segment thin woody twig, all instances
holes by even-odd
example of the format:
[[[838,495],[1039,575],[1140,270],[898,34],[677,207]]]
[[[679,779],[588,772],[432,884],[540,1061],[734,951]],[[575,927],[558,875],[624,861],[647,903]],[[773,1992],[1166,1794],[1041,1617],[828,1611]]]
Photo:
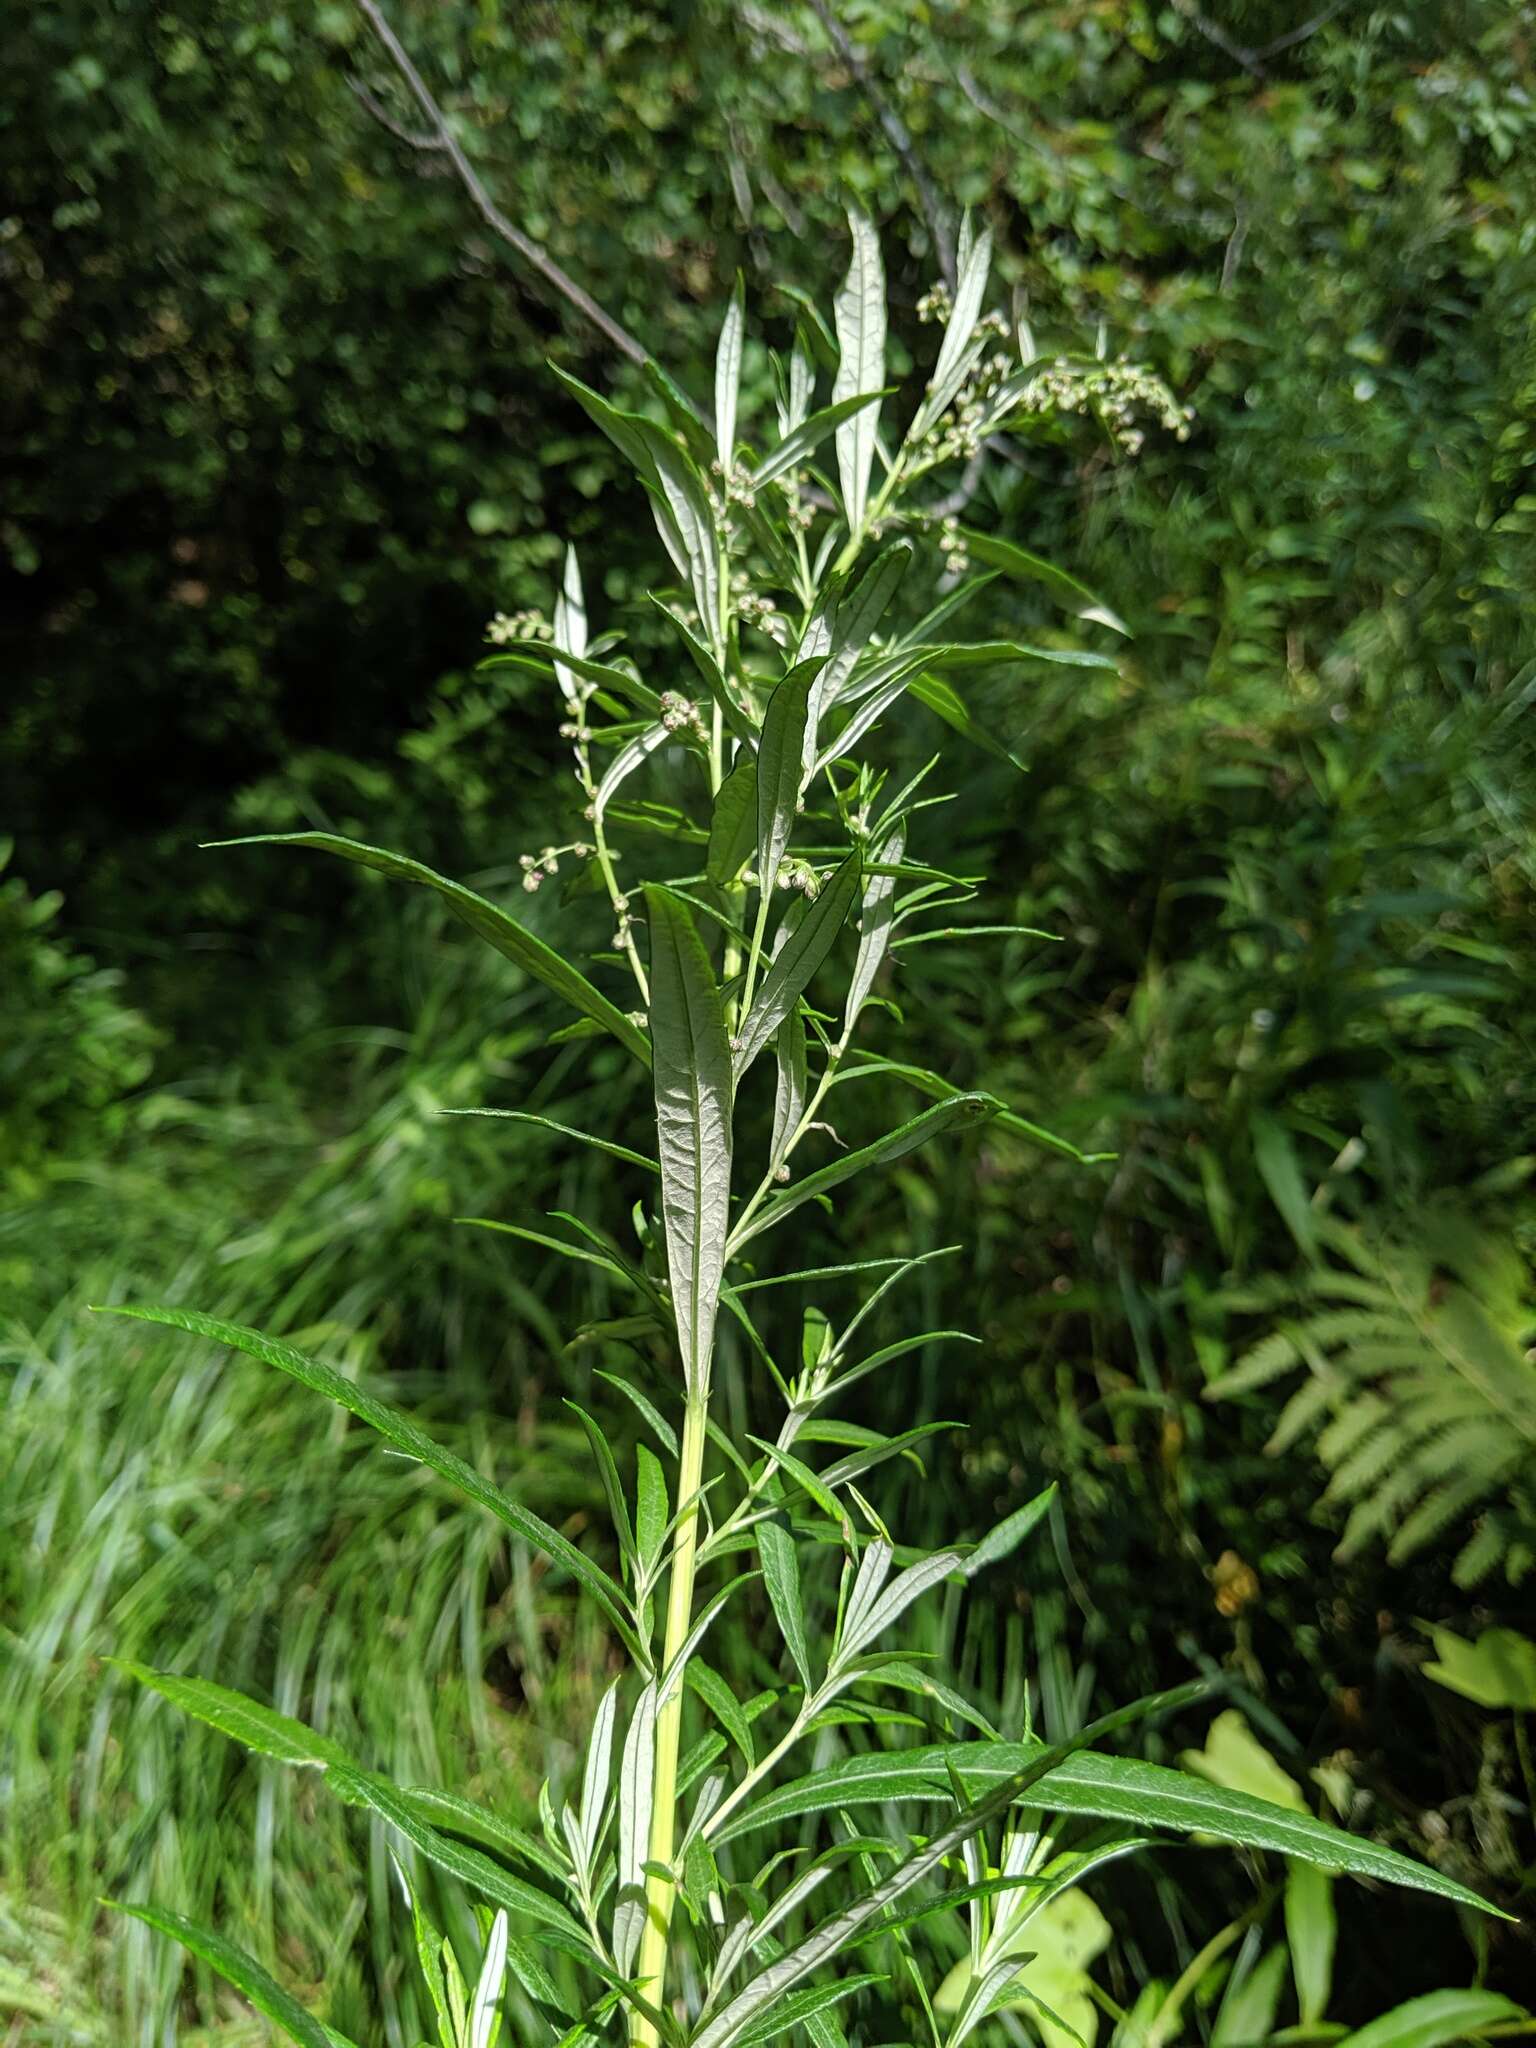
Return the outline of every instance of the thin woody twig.
[[[347,84],[362,105],[375,121],[398,140],[415,150],[426,153],[443,151],[443,144],[436,134],[412,131],[394,117],[380,99],[361,80],[349,76]]]
[[[440,107],[375,0],[358,0],[359,7],[428,121],[428,137],[403,136],[413,147],[438,149],[445,154],[487,226],[513,250],[630,361],[642,366],[651,358],[642,344],[614,319],[535,241],[517,226],[496,206],[450,127]],[[372,113],[371,96],[360,95]],[[396,134],[401,132],[392,121],[384,123]]]
[[[825,0],[810,0],[810,5],[839,56],[868,99],[890,143],[916,191],[945,281],[953,289],[956,279],[954,240],[943,209],[916,152],[909,132]]]

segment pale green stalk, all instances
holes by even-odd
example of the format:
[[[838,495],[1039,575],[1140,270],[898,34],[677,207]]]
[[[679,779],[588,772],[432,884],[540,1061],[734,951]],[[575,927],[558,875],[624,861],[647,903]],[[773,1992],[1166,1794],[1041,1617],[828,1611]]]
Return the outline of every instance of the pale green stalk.
[[[702,1481],[708,1399],[706,1393],[687,1402],[680,1448],[677,1500],[678,1522],[672,1557],[661,1668],[666,1672],[681,1652],[691,1625],[697,1560],[698,1498]],[[652,1864],[670,1866],[676,1841],[678,1756],[685,1689],[680,1673],[656,1723],[654,1795],[648,1857]],[[647,1915],[640,1946],[636,1974],[645,1997],[654,2005],[660,2005],[664,1996],[668,1938],[675,1888],[669,1880],[652,1872],[647,1879]],[[637,2048],[656,2048],[659,2036],[650,2018],[636,2013],[630,2035]]]

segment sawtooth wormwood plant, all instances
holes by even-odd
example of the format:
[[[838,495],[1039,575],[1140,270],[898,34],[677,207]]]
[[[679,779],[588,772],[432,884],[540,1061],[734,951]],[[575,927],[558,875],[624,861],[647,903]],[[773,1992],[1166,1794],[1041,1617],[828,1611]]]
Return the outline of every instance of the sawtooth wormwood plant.
[[[842,2048],[840,2005],[883,1980],[942,2048],[955,2048],[1004,2004],[1027,2009],[1031,1919],[1097,1865],[1143,1847],[1156,1829],[1249,1845],[1319,1866],[1482,1902],[1438,1873],[1295,1812],[1090,1745],[1138,1716],[1188,1702],[1200,1687],[1147,1699],[1050,1748],[1024,1730],[1012,1741],[891,1640],[913,1602],[1006,1556],[1041,1518],[1047,1497],[1020,1507],[976,1546],[913,1554],[890,1533],[857,1482],[928,1432],[878,1436],[830,1414],[850,1388],[946,1333],[920,1332],[870,1350],[861,1336],[873,1310],[924,1256],[773,1272],[765,1259],[784,1220],[866,1172],[994,1119],[1034,1142],[1057,1143],[995,1101],[853,1043],[888,953],[934,933],[912,922],[966,900],[967,883],[907,856],[926,771],[896,790],[863,753],[880,719],[907,695],[994,752],[948,676],[971,666],[1108,660],[1084,649],[954,642],[950,622],[996,571],[1029,578],[1078,618],[1123,631],[1080,584],[1006,541],[965,530],[923,480],[969,461],[985,438],[1048,410],[1088,410],[1125,446],[1148,410],[1177,432],[1182,417],[1162,386],[1126,364],[1038,353],[985,308],[990,237],[965,233],[955,292],[925,302],[944,330],[934,371],[900,440],[884,438],[887,298],[875,230],[852,215],[853,257],[829,328],[807,300],[778,382],[778,436],[762,453],[736,433],[744,328],[739,284],[719,337],[713,431],[659,369],[650,374],[665,426],[560,378],[637,472],[682,590],[652,597],[700,681],[657,693],[609,636],[589,637],[581,579],[570,553],[552,624],[498,619],[499,660],[554,677],[585,810],[580,842],[523,859],[529,892],[568,858],[605,892],[616,921],[607,970],[633,979],[629,1008],[495,904],[403,857],[320,832],[279,835],[439,892],[457,917],[580,1014],[569,1032],[611,1035],[653,1079],[656,1156],[565,1126],[635,1175],[634,1246],[575,1216],[563,1237],[495,1223],[548,1252],[596,1264],[633,1310],[595,1334],[663,1343],[676,1365],[659,1404],[635,1376],[614,1379],[645,1421],[629,1486],[600,1428],[583,1414],[613,1523],[618,1576],[351,1380],[283,1343],[181,1307],[120,1309],[242,1351],[328,1397],[448,1480],[581,1585],[625,1648],[628,1668],[600,1699],[570,1798],[545,1788],[539,1834],[444,1789],[399,1788],[352,1759],[333,1739],[211,1682],[134,1668],[141,1681],[258,1753],[312,1769],[475,1896],[483,1951],[467,1969],[412,1898],[415,1944],[444,2048],[493,2048],[509,1998],[526,2041],[747,2048],[805,2029],[816,2048]],[[701,1654],[720,1609],[760,1576],[789,1661],[782,1686],[744,1697]],[[345,2042],[225,1937],[152,1905],[125,1905],[221,1971],[304,2048]],[[732,1441],[709,1410],[718,1317],[785,1403],[777,1439]],[[832,1091],[883,1076],[929,1105],[876,1141],[805,1167]],[[824,1730],[880,1723],[893,1689],[964,1735],[904,1748],[867,1747],[787,1776]],[[784,1281],[867,1294],[840,1325],[808,1309],[787,1371],[759,1325],[760,1292]],[[622,888],[614,828],[657,833],[694,871]],[[765,1155],[735,1159],[735,1105],[761,1062],[776,1071]],[[665,760],[672,795],[693,780],[700,805],[615,802],[651,756]],[[940,597],[924,618],[898,630],[921,561],[938,555]],[[938,2012],[930,1986],[962,1949],[970,1964],[963,1995]],[[839,1567],[826,1630],[802,1591],[827,1592]],[[892,1817],[900,1804],[937,1813],[919,1833]],[[813,409],[819,368],[833,371],[830,403]],[[1097,1824],[1066,1841],[1053,1816]],[[933,1922],[961,1916],[947,1950]],[[836,475],[813,459],[831,441]]]

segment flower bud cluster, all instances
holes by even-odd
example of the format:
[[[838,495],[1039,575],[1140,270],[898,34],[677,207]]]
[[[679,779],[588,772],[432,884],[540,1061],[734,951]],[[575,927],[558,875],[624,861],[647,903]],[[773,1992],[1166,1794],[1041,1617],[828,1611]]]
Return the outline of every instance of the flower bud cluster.
[[[591,857],[593,850],[586,842],[578,841],[563,847],[545,846],[537,856],[525,853],[519,856],[519,865],[522,871],[522,886],[527,893],[535,893],[544,880],[551,878],[557,873],[561,857],[569,855],[579,861]]]
[[[688,730],[701,739],[706,739],[707,735],[696,704],[675,691],[665,691],[660,698],[660,721],[669,733],[677,733]]]
[[[504,645],[527,639],[549,641],[553,640],[553,628],[546,616],[538,609],[530,608],[513,613],[497,612],[485,628],[485,638],[494,644]]]
[[[820,880],[815,871],[807,862],[799,859],[788,859],[781,863],[775,879],[775,885],[778,889],[796,891],[805,895],[808,900],[815,900],[820,888]]]
[[[1061,363],[1043,370],[1030,380],[1019,400],[1020,411],[1035,413],[1097,413],[1122,451],[1133,456],[1144,446],[1145,432],[1136,422],[1139,415],[1149,415],[1161,428],[1187,441],[1194,416],[1193,407],[1181,405],[1161,378],[1123,357],[1089,366]]]
[[[960,530],[958,517],[950,514],[941,521],[938,533],[938,549],[943,556],[946,573],[958,577],[964,575],[970,567],[965,535]]]
[[[939,323],[947,324],[953,310],[952,296],[946,283],[937,280],[919,299],[915,309],[918,320],[924,324]]]

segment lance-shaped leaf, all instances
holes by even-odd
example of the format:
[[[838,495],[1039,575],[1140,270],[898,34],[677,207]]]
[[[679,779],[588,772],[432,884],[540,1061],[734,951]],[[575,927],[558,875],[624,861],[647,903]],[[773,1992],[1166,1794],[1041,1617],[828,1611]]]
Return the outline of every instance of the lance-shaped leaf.
[[[778,952],[739,1031],[733,1057],[737,1083],[790,1014],[845,923],[859,891],[862,869],[858,852],[849,855],[819,892]]]
[[[702,1399],[708,1389],[716,1313],[728,1231],[733,1106],[731,1057],[720,997],[708,956],[683,902],[668,890],[650,884],[645,891],[651,942],[651,1019],[657,1120],[669,1277],[685,1383],[690,1399]]]
[[[654,1797],[655,1736],[657,1697],[655,1684],[647,1684],[636,1701],[620,1762],[617,1888],[613,1914],[612,1949],[620,1973],[627,1977],[632,1972],[644,1925],[647,1908],[644,1878],[644,1865],[650,1838]]]
[[[848,755],[865,733],[878,723],[907,690],[924,665],[922,659],[908,656],[892,661],[880,683],[866,696],[833,739],[825,745],[812,766],[812,778],[819,775],[834,761]]]
[[[805,1024],[797,1010],[786,1017],[775,1038],[776,1086],[768,1167],[769,1175],[775,1175],[783,1163],[805,1113],[808,1099],[807,1045]]]
[[[674,737],[665,724],[658,724],[639,733],[622,747],[602,776],[594,796],[593,813],[595,819],[601,820],[608,803],[620,787],[649,757]]]
[[[840,359],[832,391],[833,403],[880,389],[884,381],[886,328],[885,280],[878,238],[872,225],[863,213],[850,208],[848,218],[853,247],[849,270],[833,304]],[[869,477],[878,435],[878,407],[866,407],[854,414],[837,429],[837,455],[845,515],[851,534],[861,533],[867,509]]]
[[[765,1582],[779,1627],[798,1671],[808,1690],[812,1685],[810,1654],[806,1630],[795,1539],[776,1521],[766,1520],[757,1526],[756,1537]]]
[[[755,472],[755,483],[760,487],[800,467],[824,438],[867,407],[876,407],[891,393],[887,390],[857,393],[829,405],[791,427],[780,442],[759,464]]]
[[[974,717],[963,699],[950,683],[942,677],[925,671],[908,683],[909,693],[963,737],[994,758],[1022,772],[1027,772],[1025,764]]]
[[[1003,1106],[989,1094],[956,1094],[866,1147],[835,1160],[770,1199],[732,1245],[733,1253],[809,1200],[825,1193],[869,1167],[889,1163],[905,1156],[934,1137],[976,1127],[996,1115]]]
[[[1090,1725],[1068,1741],[1051,1747],[970,1807],[848,1906],[821,1924],[753,1977],[727,2006],[693,2034],[690,2048],[734,2048],[749,2028],[780,2008],[795,1984],[855,1944],[901,1898],[1008,1810],[1053,1766],[1139,1716],[1187,1702],[1205,1688],[1194,1685],[1148,1698]],[[740,1828],[735,1824],[721,1831],[721,1840]]]
[[[730,772],[722,781],[714,799],[705,868],[707,879],[719,887],[731,885],[753,848],[757,827],[757,766],[755,754],[743,748]]]
[[[845,1004],[842,1039],[846,1043],[869,996],[887,951],[894,913],[895,872],[876,872],[869,877],[864,889],[859,944]],[[899,825],[886,838],[876,853],[875,869],[894,870],[900,866],[905,850],[905,825]]]
[[[541,1943],[596,1966],[589,1939],[566,1908],[480,1851],[441,1834],[421,1819],[412,1801],[387,1779],[351,1766],[335,1766],[330,1775],[331,1785],[345,1802],[374,1811],[417,1849],[422,1856],[496,1905],[537,1924]]]
[[[744,331],[744,282],[739,273],[717,344],[715,376],[716,447],[720,464],[726,478],[730,477],[735,455],[735,431],[742,362]]]
[[[1399,2005],[1343,2037],[1336,2048],[1444,2048],[1444,2044],[1479,2035],[1494,2027],[1508,2027],[1513,2034],[1528,2033],[1529,2014],[1501,1993],[1484,1989],[1454,1988],[1427,1993]]]
[[[909,576],[915,551],[912,542],[900,538],[886,546],[856,581],[840,589],[830,631],[830,657],[815,700],[824,709],[838,699],[859,658],[863,655],[902,583]]]
[[[1048,561],[997,536],[961,528],[967,552],[972,559],[989,564],[1017,580],[1037,582],[1062,606],[1085,620],[1104,625],[1127,637],[1130,628],[1078,579]]]
[[[470,2006],[468,2048],[493,2048],[500,2025],[500,2001],[507,1968],[509,1931],[507,1915],[503,1908],[496,1913],[488,1938],[482,1965]]]
[[[442,897],[454,915],[509,960],[619,1040],[643,1065],[650,1065],[650,1049],[644,1033],[573,966],[504,911],[467,888],[406,857],[323,831],[265,835],[211,843],[216,847],[268,844],[316,848],[400,880],[432,889]]]
[[[929,388],[908,437],[918,438],[945,413],[977,357],[971,345],[985,295],[992,253],[991,229],[985,229],[970,244],[960,265],[953,305]]]
[[[353,1762],[343,1746],[293,1718],[212,1681],[163,1672],[124,1659],[118,1665],[144,1687],[157,1693],[188,1714],[212,1726],[251,1751],[291,1765],[324,1769]]]
[[[848,1657],[856,1656],[897,1620],[912,1602],[962,1568],[962,1558],[955,1552],[940,1552],[903,1572],[870,1603],[867,1612],[861,1613],[857,1626],[845,1625],[841,1654]]]
[[[506,651],[486,658],[476,665],[478,669],[493,670],[511,667],[544,673],[563,666],[573,674],[616,695],[653,718],[659,713],[660,697],[627,668],[577,654],[566,646],[540,641],[528,640],[510,643]]]
[[[802,789],[808,713],[811,693],[826,659],[822,652],[796,662],[776,686],[766,706],[757,759],[757,851],[759,888],[771,891],[792,831]]]
[[[561,1564],[591,1592],[627,1641],[633,1643],[620,1590],[604,1572],[561,1534],[419,1428],[417,1424],[330,1367],[287,1344],[242,1326],[187,1309],[126,1305],[99,1310],[177,1329],[237,1350],[279,1370],[355,1415],[401,1452],[438,1473],[539,1550]]]
[[[256,1960],[221,1935],[165,1908],[110,1900],[105,1902],[111,1909],[134,1918],[173,1939],[211,1967],[302,2048],[353,2048],[348,2039],[307,2012]]]
[[[698,608],[711,636],[719,629],[719,556],[709,499],[698,471],[682,444],[652,420],[617,409],[586,385],[550,364],[557,378],[630,462],[650,495],[658,531],[679,572],[689,577]]]
[[[1132,1759],[1085,1750],[1055,1759],[1034,1779],[1029,1804],[1046,1812],[1082,1816],[1212,1838],[1301,1859],[1327,1869],[1406,1886],[1490,1910],[1487,1902],[1435,1869],[1298,1811],[1221,1787],[1190,1774]],[[718,1834],[722,1843],[756,1828],[839,1807],[910,1800],[952,1802],[956,1769],[971,1794],[984,1798],[1050,1753],[1038,1744],[967,1742],[849,1758],[773,1792],[729,1818]]]
[[[776,2008],[793,1985],[842,1952],[904,1894],[1023,1800],[1047,1811],[1087,1811],[1144,1825],[1218,1833],[1225,1839],[1296,1855],[1324,1865],[1423,1889],[1492,1912],[1486,1901],[1438,1872],[1305,1816],[1211,1786],[1200,1787],[1208,1820],[1189,1819],[1187,1785],[1179,1773],[1126,1759],[1089,1753],[1091,1745],[1146,1714],[1187,1704],[1204,1689],[1195,1685],[1148,1698],[1088,1726],[1069,1741],[1028,1751],[1029,1745],[946,1745],[926,1751],[847,1759],[844,1766],[901,1770],[923,1754],[941,1787],[930,1795],[952,1802],[955,1788],[944,1759],[985,1748],[1027,1754],[1027,1761],[1002,1774],[957,1820],[932,1835],[888,1877],[812,1932],[754,1977],[722,2011],[695,2033],[690,2048],[730,2048],[760,2016]],[[1096,1789],[1089,1795],[1100,1804],[1074,1808],[1063,1803],[1063,1788],[1086,1775],[1119,1788],[1119,1795]],[[720,1830],[721,1841],[741,1832],[780,1795],[771,1795]]]
[[[575,548],[568,545],[564,559],[563,586],[556,600],[553,618],[554,640],[557,647],[567,649],[578,657],[586,656],[588,637],[584,592]],[[554,664],[556,677],[563,694],[574,710],[580,704],[577,675],[570,665],[557,659]]]

